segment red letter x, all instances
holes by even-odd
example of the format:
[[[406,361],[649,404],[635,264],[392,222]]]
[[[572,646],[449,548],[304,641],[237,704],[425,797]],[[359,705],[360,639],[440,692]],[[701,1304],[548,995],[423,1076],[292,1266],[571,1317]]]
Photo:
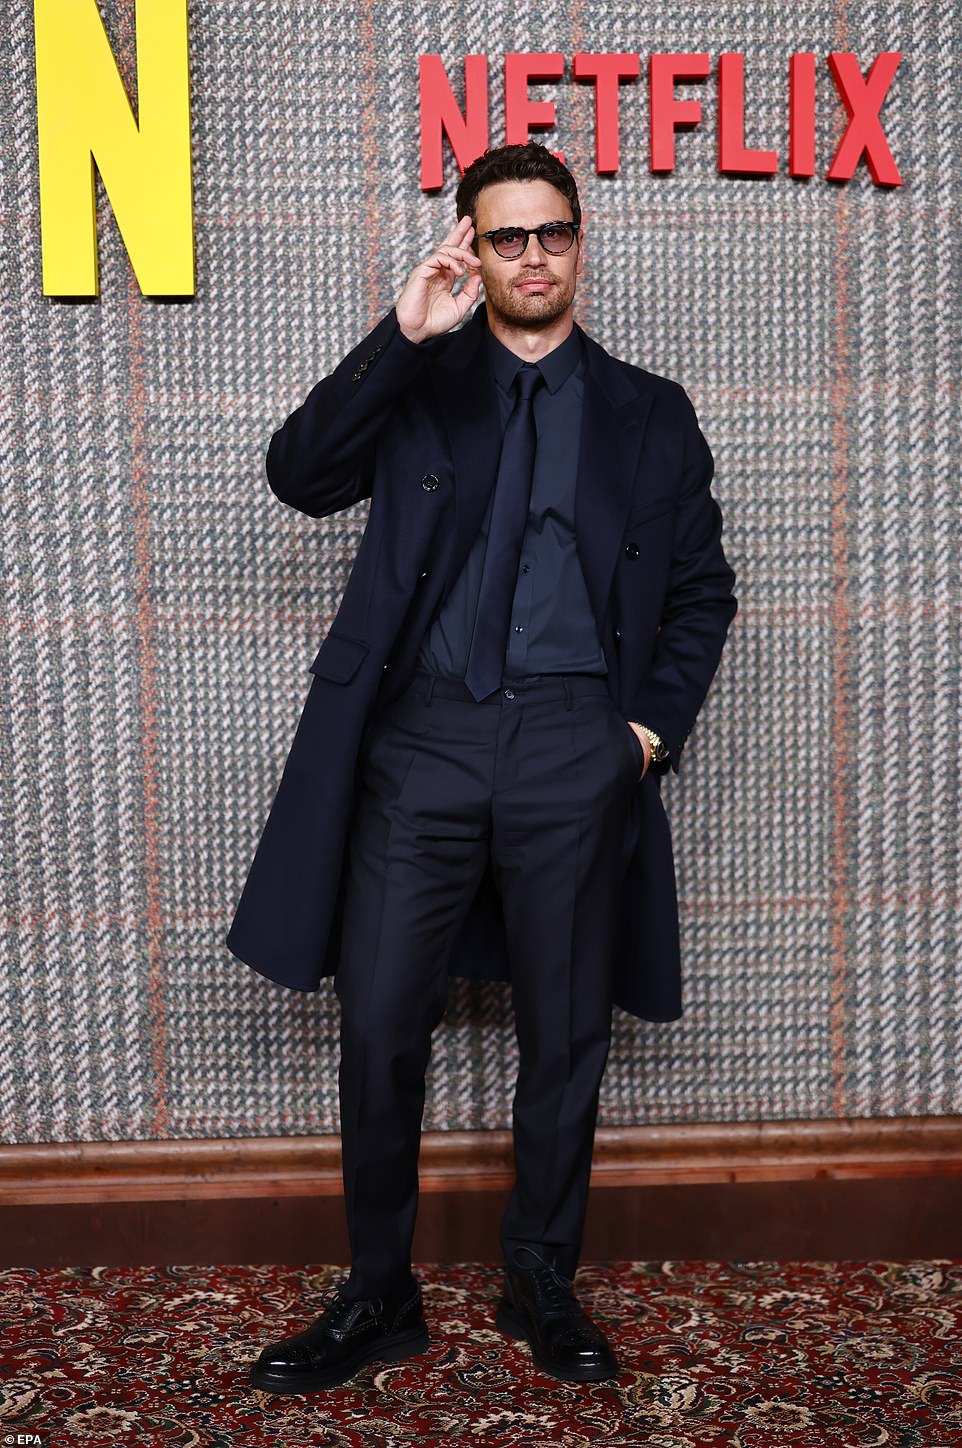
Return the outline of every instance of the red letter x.
[[[877,56],[867,78],[863,78],[857,59],[851,52],[832,52],[826,60],[850,120],[825,179],[850,180],[863,153],[875,184],[895,186],[903,184],[885,137],[878,114],[902,56],[902,52],[884,52]]]

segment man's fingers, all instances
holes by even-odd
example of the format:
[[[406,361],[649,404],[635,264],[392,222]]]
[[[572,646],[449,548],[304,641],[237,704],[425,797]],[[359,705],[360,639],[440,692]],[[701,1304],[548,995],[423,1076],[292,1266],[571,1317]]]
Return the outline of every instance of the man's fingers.
[[[481,282],[480,276],[476,273],[467,276],[460,293],[460,297],[467,297],[470,303],[476,300],[480,292]]]
[[[439,269],[452,270],[457,275],[464,275],[470,266],[476,271],[480,266],[480,262],[470,253],[459,248],[443,246],[423,264],[432,271]]]
[[[481,263],[479,259],[467,244],[474,229],[470,216],[465,216],[461,220],[438,247],[436,252],[422,264],[430,273],[434,273],[439,269],[451,270],[458,276],[463,276],[469,270],[476,271],[480,269]]]
[[[465,239],[467,234],[474,228],[470,216],[465,216],[459,221],[455,227],[444,240],[443,245],[461,245]]]
[[[458,244],[461,240],[465,231],[465,222],[470,219],[466,217],[460,220],[449,234],[444,239],[441,245]]]
[[[453,299],[457,305],[459,318],[464,316],[477,299],[480,291],[480,278],[476,274],[469,277],[461,290]]]
[[[444,244],[437,251],[436,256],[453,258],[476,269],[480,268],[481,264],[479,259],[470,250],[452,245]]]

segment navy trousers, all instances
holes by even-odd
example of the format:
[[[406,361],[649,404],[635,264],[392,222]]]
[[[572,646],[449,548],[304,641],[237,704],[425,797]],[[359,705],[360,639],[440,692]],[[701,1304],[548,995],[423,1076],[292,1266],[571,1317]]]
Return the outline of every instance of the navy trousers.
[[[516,1246],[530,1245],[572,1279],[580,1255],[599,1092],[610,1044],[616,895],[629,858],[630,800],[644,763],[643,747],[614,704],[603,676],[558,675],[473,699],[464,683],[418,672],[407,688],[370,726],[362,743],[357,809],[348,850],[341,951],[334,983],[341,1008],[339,1085],[344,1190],[353,1265],[344,1291],[355,1298],[382,1295],[412,1283],[411,1252],[418,1198],[418,1159],[431,1035],[445,1012],[451,947],[489,861],[504,915],[520,1063],[512,1114],[516,1181],[501,1223],[501,1245],[507,1262]]]

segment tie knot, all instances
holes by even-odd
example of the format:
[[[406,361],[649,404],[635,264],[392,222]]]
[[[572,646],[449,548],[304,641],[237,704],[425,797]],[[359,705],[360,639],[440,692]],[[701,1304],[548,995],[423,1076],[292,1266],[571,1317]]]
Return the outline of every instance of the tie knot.
[[[515,379],[515,386],[522,400],[529,401],[537,388],[544,380],[543,375],[538,367],[533,364],[523,364],[517,373]]]

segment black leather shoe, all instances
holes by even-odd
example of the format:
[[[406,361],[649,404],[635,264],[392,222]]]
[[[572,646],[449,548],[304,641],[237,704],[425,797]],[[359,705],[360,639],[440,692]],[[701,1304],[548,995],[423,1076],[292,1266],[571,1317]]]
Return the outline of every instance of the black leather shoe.
[[[561,1275],[532,1248],[522,1247],[516,1250],[513,1262],[505,1268],[505,1291],[496,1313],[496,1327],[511,1337],[528,1341],[534,1363],[546,1373],[567,1381],[600,1381],[619,1376],[619,1366],[610,1345],[602,1332],[591,1320],[575,1296],[571,1280]],[[520,1252],[530,1253],[537,1265],[525,1268],[517,1265]]]
[[[429,1344],[421,1297],[420,1285],[412,1292],[409,1288],[396,1295],[370,1299],[348,1300],[335,1287],[333,1298],[313,1325],[301,1333],[266,1347],[248,1375],[253,1386],[277,1394],[297,1394],[332,1387],[351,1379],[368,1361],[395,1362],[425,1351]]]

